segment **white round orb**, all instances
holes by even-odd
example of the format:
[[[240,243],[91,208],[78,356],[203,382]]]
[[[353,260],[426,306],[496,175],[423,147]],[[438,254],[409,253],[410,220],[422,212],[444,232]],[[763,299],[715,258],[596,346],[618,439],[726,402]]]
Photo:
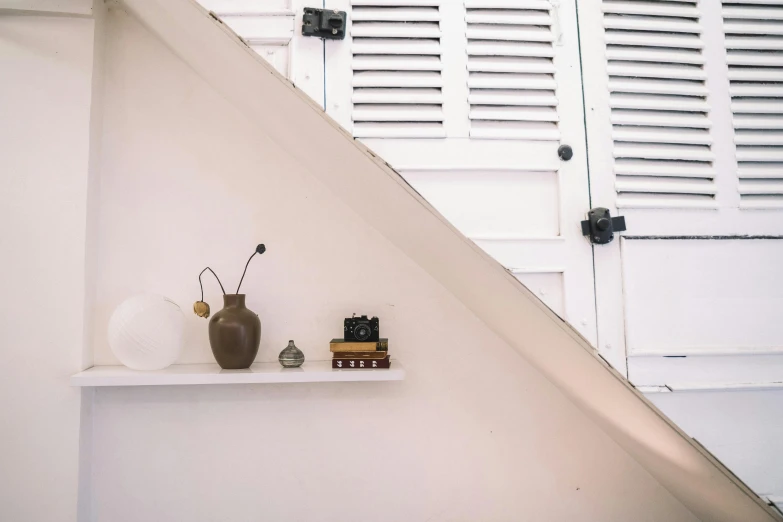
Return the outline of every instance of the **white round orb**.
[[[152,294],[144,294],[129,298],[119,305],[112,315],[108,327],[108,341],[114,355],[127,367],[137,370],[157,370],[165,368],[175,362],[181,351],[184,333],[184,316],[179,306],[166,297]]]

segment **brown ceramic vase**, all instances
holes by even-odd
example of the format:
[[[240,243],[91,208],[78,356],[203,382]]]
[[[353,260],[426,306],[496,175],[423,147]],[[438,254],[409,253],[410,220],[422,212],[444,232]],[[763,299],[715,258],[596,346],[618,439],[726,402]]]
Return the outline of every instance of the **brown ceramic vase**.
[[[261,325],[259,317],[245,306],[245,294],[224,294],[224,308],[214,314],[210,320],[208,329],[211,348],[215,358],[222,369],[245,369],[250,367],[256,357],[259,347],[261,332]]]

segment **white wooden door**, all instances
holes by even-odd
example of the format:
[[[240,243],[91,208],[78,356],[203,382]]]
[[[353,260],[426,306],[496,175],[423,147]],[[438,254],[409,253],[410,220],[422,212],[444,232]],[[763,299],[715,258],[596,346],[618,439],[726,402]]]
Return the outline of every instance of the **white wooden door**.
[[[579,222],[589,208],[588,183],[575,5],[573,1],[551,2],[544,0],[326,0],[326,7],[348,12],[349,26],[345,41],[327,41],[325,57],[326,111],[397,170],[452,223],[511,271],[556,312],[592,342],[596,343],[595,304],[591,245],[581,235]],[[562,143],[573,148],[573,159],[561,162],[557,150]]]
[[[599,345],[606,349],[627,351],[629,380],[646,390],[670,394],[655,401],[676,420],[687,419],[685,427],[758,492],[774,496],[783,494],[783,448],[777,442],[783,420],[783,394],[774,392],[783,380],[783,171],[783,4],[778,0],[601,0],[578,0],[585,83],[586,117],[593,203],[625,215],[628,229],[619,241],[595,249]],[[745,411],[740,422],[731,408]]]
[[[652,357],[684,355],[746,354],[783,350],[783,278],[778,274],[783,256],[783,34],[783,6],[778,2],[745,0],[722,4],[719,0],[640,1],[636,0],[581,1],[580,11],[593,203],[624,214],[629,228],[620,241],[595,249],[600,342],[626,348],[631,369]]]

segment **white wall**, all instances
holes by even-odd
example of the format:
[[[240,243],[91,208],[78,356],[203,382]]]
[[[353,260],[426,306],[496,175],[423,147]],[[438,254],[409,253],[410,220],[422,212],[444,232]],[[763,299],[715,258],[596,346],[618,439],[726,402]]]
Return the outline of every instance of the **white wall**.
[[[206,335],[207,323],[188,312],[198,295],[197,273],[209,263],[229,289],[235,287],[245,260],[257,241],[266,242],[269,251],[252,263],[244,285],[249,307],[261,315],[263,331],[259,360],[272,361],[292,337],[311,360],[328,358],[327,340],[339,335],[342,316],[355,312],[378,314],[394,353],[408,369],[408,380],[398,383],[314,384],[97,390],[94,407],[93,492],[95,520],[123,521],[152,520],[572,520],[696,520],[691,514],[559,392],[440,285],[361,220],[126,14],[114,12],[108,19],[99,229],[99,264],[95,316],[95,360],[98,365],[116,362],[105,344],[105,328],[112,309],[129,294],[156,290],[179,302],[187,314],[186,349],[181,362],[212,361]],[[206,299],[216,310],[220,306],[218,285],[206,278]]]
[[[0,520],[47,522],[76,520],[80,411],[80,392],[68,386],[69,375],[83,368],[90,357],[84,330],[89,281],[85,273],[90,143],[90,115],[94,22],[87,18],[0,15],[0,154],[0,221],[2,228],[0,235],[0,339]]]

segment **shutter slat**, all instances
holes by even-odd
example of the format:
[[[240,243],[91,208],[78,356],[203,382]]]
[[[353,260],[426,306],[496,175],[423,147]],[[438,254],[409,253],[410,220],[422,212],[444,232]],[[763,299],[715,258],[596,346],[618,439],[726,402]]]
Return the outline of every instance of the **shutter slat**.
[[[703,56],[697,52],[689,52],[666,49],[652,48],[645,49],[621,47],[613,47],[607,50],[606,57],[609,60],[631,61],[660,63],[663,60],[675,63],[703,65],[704,61]]]
[[[615,162],[614,170],[616,175],[635,176],[689,177],[706,178],[712,179],[715,174],[708,163],[688,162],[655,161],[647,160],[619,160]]]
[[[438,105],[419,105],[409,104],[404,106],[396,105],[391,106],[377,105],[361,105],[354,108],[353,115],[354,122],[365,121],[381,122],[384,121],[392,122],[399,121],[411,122],[424,121],[430,121],[443,122],[443,114],[442,107]]]
[[[694,21],[659,19],[655,17],[636,17],[624,16],[622,17],[604,17],[604,24],[606,29],[647,31],[654,32],[687,33],[696,34],[700,34],[700,26]]]
[[[738,147],[737,152],[737,159],[741,162],[783,162],[783,149],[771,147]]]
[[[674,145],[642,144],[629,144],[620,142],[615,144],[614,151],[614,157],[619,158],[638,159],[684,161],[699,161],[710,162],[714,160],[714,156],[711,150],[707,147],[678,147]]]
[[[783,164],[769,163],[743,163],[738,169],[738,178],[781,178],[783,171]]]
[[[739,192],[743,195],[758,194],[779,195],[783,195],[783,179],[776,179],[774,180],[740,180],[739,185]]]
[[[675,113],[656,111],[645,111],[633,110],[629,111],[617,110],[613,110],[610,118],[612,123],[618,125],[648,126],[665,127],[700,128],[707,129],[712,125],[705,114]]]
[[[416,24],[398,23],[367,22],[365,23],[355,23],[352,25],[351,34],[354,38],[364,37],[381,38],[438,38],[442,35],[440,29],[437,23],[420,23]]]
[[[715,194],[716,190],[715,185],[710,180],[690,179],[664,178],[636,179],[618,178],[615,185],[618,192],[654,193],[677,194]]]
[[[392,10],[379,8],[375,9],[369,8],[367,9],[353,9],[351,16],[353,22],[368,21],[375,21],[424,22],[438,22],[440,17],[438,9],[434,8],[405,8]]]
[[[713,142],[708,132],[696,130],[669,127],[663,128],[653,128],[637,127],[614,125],[612,133],[613,139],[618,142],[650,143],[661,144],[709,145]]]
[[[548,28],[541,28],[526,26],[520,26],[509,28],[505,26],[479,25],[469,24],[466,33],[468,39],[473,40],[492,40],[515,41],[538,42],[551,42],[555,39],[552,33]]]
[[[759,115],[735,114],[733,120],[734,130],[741,130],[745,129],[750,130],[757,129],[766,130],[783,130],[783,116],[765,115],[767,114]],[[783,114],[783,107],[778,107],[778,112]],[[778,105],[783,105],[779,103]]]
[[[548,10],[552,7],[548,0],[464,0],[465,7],[469,9],[475,8],[490,9],[520,9],[543,10]]]
[[[556,124],[539,124],[527,122],[503,122],[481,121],[471,121],[470,137],[480,139],[528,140],[531,141],[559,141],[560,134]]]
[[[487,89],[520,89],[543,90],[553,90],[557,87],[554,78],[549,75],[524,75],[500,74],[474,73],[469,76],[468,83],[468,88]]]
[[[783,82],[783,69],[775,68],[735,68],[729,67],[728,77],[730,81],[747,82]]]
[[[615,108],[649,110],[700,112],[705,113],[709,110],[709,106],[705,99],[694,97],[664,96],[644,94],[644,95],[616,93],[610,97],[610,107]]]
[[[554,57],[554,50],[551,44],[543,43],[519,42],[472,41],[469,41],[467,45],[467,52],[468,56],[498,56],[521,57],[535,57],[550,58]]]
[[[779,67],[783,66],[783,55],[777,54],[758,53],[748,52],[729,52],[727,55],[727,62],[729,65],[748,66],[758,66]]]
[[[549,107],[511,107],[473,106],[470,111],[469,116],[472,120],[520,121],[558,122],[558,118],[556,110]]]
[[[443,99],[442,91],[439,89],[408,89],[400,88],[394,89],[372,88],[357,88],[353,90],[352,101],[355,104],[368,103],[383,104],[404,103],[421,104],[443,104]]]
[[[735,131],[735,138],[734,140],[737,145],[762,146],[778,146],[783,145],[783,133],[766,131],[768,132],[759,131],[755,132],[740,129]]]
[[[695,67],[679,66],[678,64],[660,65],[655,65],[644,63],[622,62],[610,62],[607,69],[610,76],[623,77],[670,79],[701,80],[706,79],[706,75],[702,67]]]
[[[749,99],[739,98],[731,102],[731,110],[734,114],[745,113],[751,114],[755,113],[764,114],[775,114],[773,113],[783,114],[783,105],[780,101],[773,98],[767,99]]]
[[[726,35],[725,41],[727,49],[768,50],[783,50],[783,38],[777,37],[754,38],[738,36]]]
[[[352,60],[352,70],[356,71],[369,70],[394,71],[439,71],[443,68],[440,59],[435,56],[377,56],[355,55]]]
[[[609,78],[609,90],[614,93],[615,92],[645,94],[663,94],[683,96],[695,96],[706,98],[707,92],[707,88],[703,83],[659,80],[651,79],[630,79],[626,77]]]
[[[704,46],[698,35],[688,34],[673,34],[630,32],[612,32],[605,35],[606,44],[613,45],[659,47],[674,49],[700,49]]]
[[[724,30],[726,34],[734,34],[747,35],[751,34],[766,35],[783,35],[783,26],[772,23],[755,23],[744,21],[728,20],[724,22]]]
[[[438,73],[416,72],[399,72],[389,71],[373,72],[364,72],[354,73],[353,80],[353,86],[358,87],[442,87],[442,76]]]
[[[517,90],[489,90],[471,89],[469,96],[469,103],[479,105],[510,105],[533,106],[547,106],[556,107],[559,103],[553,91]]]
[[[441,51],[439,40],[395,40],[373,39],[359,39],[352,42],[352,52],[356,55],[362,54],[381,55],[432,55],[439,56]]]
[[[418,6],[429,7],[437,7],[441,4],[441,0],[352,0],[351,3],[352,7],[393,7],[397,6],[402,7]]]
[[[468,61],[467,69],[471,72],[521,73],[534,73],[553,74],[557,71],[551,59],[517,58],[495,57],[471,57]]]
[[[465,18],[466,22],[472,24],[536,25],[545,26],[551,25],[552,20],[548,12],[497,10],[481,10],[479,11],[468,11]]]
[[[618,193],[616,206],[619,208],[662,209],[688,208],[697,209],[717,209],[717,204],[713,196],[709,195],[683,194],[649,194],[627,193]]]
[[[761,3],[765,5],[776,5],[783,6],[783,0],[760,0],[762,1],[756,0],[733,0],[726,3],[733,4],[757,4]]]
[[[737,99],[732,103],[753,105],[754,104],[769,104],[769,100],[743,100],[743,97],[771,98],[776,97],[783,96],[783,85],[767,84],[734,84],[730,86],[730,93],[733,99]]]
[[[746,195],[741,198],[740,207],[742,209],[783,209],[783,198],[778,196],[771,197],[765,196]]]
[[[743,7],[737,6],[724,6],[722,10],[722,14],[724,18],[737,19],[751,19],[774,20],[783,20],[783,9],[768,8],[755,6],[747,6]],[[772,2],[763,2],[762,3],[768,4]]]
[[[399,123],[395,122],[385,123],[369,123],[355,122],[353,133],[356,138],[444,138],[446,134],[442,124],[434,123]]]
[[[604,2],[602,8],[604,13],[662,16],[693,18],[698,18],[699,14],[698,10],[695,6],[689,5],[662,4],[658,2],[654,3],[614,2],[609,3]]]

